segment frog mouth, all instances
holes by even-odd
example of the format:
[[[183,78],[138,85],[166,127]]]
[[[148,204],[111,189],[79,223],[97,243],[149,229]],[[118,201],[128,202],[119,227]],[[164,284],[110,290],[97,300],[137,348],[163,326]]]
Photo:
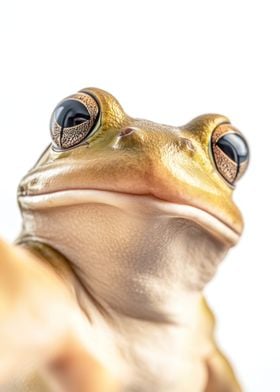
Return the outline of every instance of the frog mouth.
[[[128,213],[159,217],[160,216],[172,219],[185,219],[199,225],[212,235],[229,246],[235,245],[240,237],[240,233],[218,218],[207,211],[189,204],[178,204],[173,202],[165,201],[151,195],[137,195],[112,191],[89,189],[66,189],[43,194],[31,195],[19,195],[19,204],[23,210],[28,210],[35,211],[58,207],[63,207],[96,203],[94,204],[109,205],[121,209]]]

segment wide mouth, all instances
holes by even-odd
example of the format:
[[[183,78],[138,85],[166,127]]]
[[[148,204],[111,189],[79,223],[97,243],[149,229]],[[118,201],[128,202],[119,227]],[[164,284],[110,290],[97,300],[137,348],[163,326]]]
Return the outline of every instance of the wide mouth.
[[[95,203],[95,204],[108,205],[121,209],[130,214],[142,214],[167,217],[171,218],[179,218],[188,220],[197,224],[203,228],[213,236],[230,246],[235,245],[240,238],[240,234],[218,218],[206,211],[192,205],[184,204],[179,204],[162,200],[150,195],[137,195],[111,191],[88,189],[66,189],[43,194],[29,195],[19,195],[19,201],[20,205],[23,210],[43,210],[51,208],[63,207]]]

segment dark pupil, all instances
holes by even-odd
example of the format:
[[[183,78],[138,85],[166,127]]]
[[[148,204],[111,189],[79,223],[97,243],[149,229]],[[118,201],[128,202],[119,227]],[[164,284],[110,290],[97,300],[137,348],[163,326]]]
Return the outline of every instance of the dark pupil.
[[[63,102],[56,107],[54,113],[54,117],[57,123],[63,128],[68,128],[76,126],[90,119],[89,113],[87,109],[81,102],[74,100],[69,99]]]
[[[232,160],[238,164],[240,164],[248,159],[249,152],[247,144],[243,138],[239,135],[234,133],[230,133],[223,136],[218,140],[217,144],[222,151]]]

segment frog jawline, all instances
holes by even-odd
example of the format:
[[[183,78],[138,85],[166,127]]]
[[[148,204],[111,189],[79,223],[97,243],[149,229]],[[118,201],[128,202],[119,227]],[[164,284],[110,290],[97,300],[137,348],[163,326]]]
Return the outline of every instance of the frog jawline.
[[[58,207],[92,203],[110,205],[131,212],[135,214],[160,215],[172,218],[178,218],[190,220],[198,224],[215,237],[231,246],[235,245],[240,238],[240,234],[235,231],[229,226],[213,215],[206,211],[194,206],[185,204],[178,204],[162,200],[150,195],[138,195],[128,194],[111,191],[106,191],[90,189],[73,189],[71,190],[62,190],[44,194],[19,196],[19,201],[20,205],[23,210],[37,210]]]

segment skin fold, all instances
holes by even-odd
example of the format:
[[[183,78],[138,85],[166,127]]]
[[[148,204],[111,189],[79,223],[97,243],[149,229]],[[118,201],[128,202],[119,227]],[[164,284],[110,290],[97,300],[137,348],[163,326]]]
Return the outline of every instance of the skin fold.
[[[154,390],[160,392],[239,392],[241,388],[229,363],[214,342],[215,320],[203,295],[203,289],[212,277],[229,249],[237,243],[244,227],[242,217],[232,198],[235,183],[231,179],[242,175],[248,163],[242,159],[239,166],[225,155],[229,150],[220,151],[215,141],[228,134],[241,135],[224,116],[214,114],[202,115],[180,128],[129,117],[114,97],[101,89],[87,88],[61,102],[53,113],[51,130],[53,141],[18,186],[18,198],[23,220],[22,231],[14,246],[0,240],[0,391],[71,391],[76,392],[99,391],[144,392]],[[80,117],[70,115],[75,108]]]

